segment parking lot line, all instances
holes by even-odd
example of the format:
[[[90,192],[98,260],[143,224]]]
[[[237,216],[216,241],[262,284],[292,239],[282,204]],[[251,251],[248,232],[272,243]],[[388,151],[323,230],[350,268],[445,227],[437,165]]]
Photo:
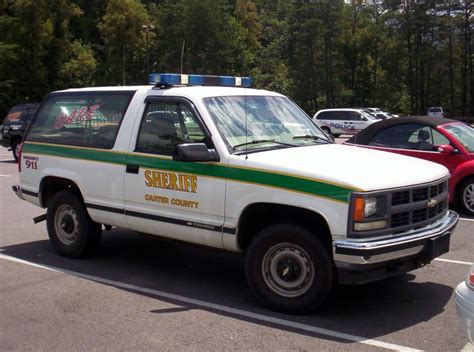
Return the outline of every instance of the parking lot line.
[[[264,322],[325,336],[372,346],[394,351],[413,352],[418,352],[423,350],[416,349],[372,339],[368,339],[358,336],[300,323],[284,319],[277,318],[230,307],[196,299],[161,291],[124,283],[82,273],[59,268],[51,266],[38,264],[13,257],[8,255],[0,254],[0,259],[27,265],[55,272],[73,276],[124,289],[149,294],[158,297],[213,310],[231,314],[231,315],[243,317],[258,321]]]
[[[6,175],[0,174],[0,177],[11,177],[11,175]]]
[[[472,218],[462,218],[461,216],[460,220],[467,221],[469,221],[474,222],[474,219]]]
[[[433,260],[438,261],[452,263],[466,265],[470,266],[474,264],[472,262],[468,262],[464,261],[455,260],[440,258],[436,258]]]

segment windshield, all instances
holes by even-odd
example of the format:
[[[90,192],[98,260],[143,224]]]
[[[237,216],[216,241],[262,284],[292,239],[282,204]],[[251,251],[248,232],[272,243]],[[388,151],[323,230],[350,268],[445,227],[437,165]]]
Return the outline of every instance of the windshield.
[[[451,124],[443,126],[444,129],[454,137],[470,152],[474,152],[474,129],[462,123]]]
[[[315,144],[331,143],[326,136],[311,120],[307,115],[286,97],[264,96],[227,96],[207,98],[203,99],[205,105],[216,126],[231,152],[241,152],[293,147]]]
[[[429,111],[432,112],[440,112],[442,111],[441,108],[437,107],[433,107],[435,108],[430,108]]]
[[[377,117],[369,113],[362,110],[360,112],[361,115],[369,120],[374,120],[378,119]]]

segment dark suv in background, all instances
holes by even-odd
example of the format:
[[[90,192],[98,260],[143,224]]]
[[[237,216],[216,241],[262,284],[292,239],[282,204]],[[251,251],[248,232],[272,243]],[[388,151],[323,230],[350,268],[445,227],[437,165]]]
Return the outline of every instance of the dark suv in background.
[[[2,146],[7,148],[12,151],[14,159],[17,161],[18,159],[20,148],[24,133],[28,124],[34,115],[40,104],[22,104],[20,105],[16,105],[10,109],[3,121],[2,136]]]

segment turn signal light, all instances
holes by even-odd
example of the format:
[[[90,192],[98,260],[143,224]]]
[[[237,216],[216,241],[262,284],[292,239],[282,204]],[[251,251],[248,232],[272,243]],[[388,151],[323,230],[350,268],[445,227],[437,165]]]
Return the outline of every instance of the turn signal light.
[[[355,198],[353,214],[353,220],[356,221],[361,221],[364,219],[365,199],[362,197],[357,197],[359,198]]]

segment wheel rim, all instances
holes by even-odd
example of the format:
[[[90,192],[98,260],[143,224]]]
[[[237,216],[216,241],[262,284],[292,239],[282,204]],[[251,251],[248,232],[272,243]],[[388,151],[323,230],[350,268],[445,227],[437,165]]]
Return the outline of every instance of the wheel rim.
[[[474,183],[471,183],[466,186],[463,192],[463,202],[466,208],[472,212],[474,212]]]
[[[280,243],[270,248],[265,255],[262,261],[262,273],[266,284],[271,290],[281,296],[288,297],[296,297],[305,293],[311,286],[314,280],[315,272],[313,263],[310,258],[309,254],[303,249],[295,244],[287,243]]]
[[[59,206],[55,214],[55,222],[54,220],[55,230],[58,238],[62,243],[66,245],[70,245],[76,242],[78,235],[78,222],[77,215],[73,208],[68,205],[63,205]]]

